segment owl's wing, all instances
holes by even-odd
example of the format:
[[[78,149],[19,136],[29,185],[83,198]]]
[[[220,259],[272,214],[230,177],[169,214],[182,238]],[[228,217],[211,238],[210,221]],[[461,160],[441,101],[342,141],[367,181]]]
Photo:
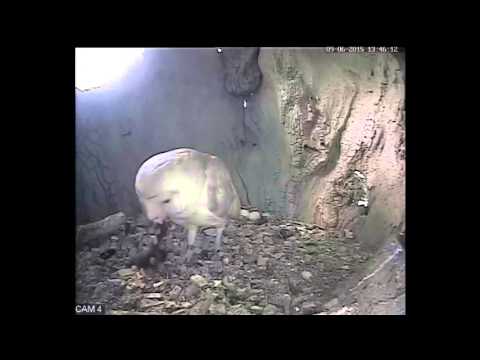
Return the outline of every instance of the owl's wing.
[[[227,170],[222,163],[217,160],[219,159],[212,159],[207,168],[206,175],[206,182],[208,198],[208,209],[215,215],[222,218],[226,217],[233,201],[234,202],[235,194],[230,176]]]

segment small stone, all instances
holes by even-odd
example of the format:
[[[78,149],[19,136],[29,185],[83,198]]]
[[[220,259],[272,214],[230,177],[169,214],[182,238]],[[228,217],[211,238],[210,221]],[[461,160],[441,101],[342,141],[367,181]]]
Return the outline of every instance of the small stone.
[[[184,292],[184,296],[187,298],[191,298],[197,296],[201,291],[200,287],[199,287],[195,284],[191,284],[185,288]]]
[[[163,295],[160,293],[147,293],[146,296],[147,299],[161,299]]]
[[[131,258],[135,257],[138,251],[137,249],[132,247],[133,248],[130,248],[128,255]]]
[[[339,305],[339,300],[336,298],[335,298],[331,300],[325,304],[324,305],[325,308],[330,309],[331,309]]]
[[[347,265],[345,265],[341,267],[341,269],[348,270],[351,268]]]
[[[288,280],[288,285],[291,293],[295,295],[295,294],[299,294],[301,291],[301,289],[299,285],[299,282],[294,279],[295,278],[289,277]]]
[[[142,299],[140,303],[140,307],[144,309],[147,308],[160,305],[164,303],[163,301],[159,301],[151,299],[150,299],[144,298],[146,299]]]
[[[260,218],[254,221],[254,224],[258,225],[262,225],[268,222],[268,219],[264,217],[260,217]]]
[[[292,231],[288,229],[282,228],[279,232],[282,238],[283,237],[284,239],[288,239],[290,237],[295,235]]]
[[[204,315],[208,312],[210,307],[213,302],[213,298],[211,297],[209,297],[209,298],[196,304],[191,308],[190,313],[192,315]]]
[[[170,291],[169,296],[173,298],[177,298],[180,294],[182,290],[183,289],[179,286],[177,285]]]
[[[251,264],[255,262],[257,260],[255,255],[251,255],[249,256],[243,257],[243,263],[247,264]]]
[[[261,267],[267,265],[268,259],[259,255],[257,259],[257,265]]]
[[[214,228],[210,228],[203,231],[203,232],[205,235],[213,237],[216,236],[217,230]]]
[[[277,307],[273,305],[269,304],[267,304],[263,310],[262,315],[275,315],[278,311]]]
[[[124,268],[126,269],[121,269],[117,271],[118,275],[121,277],[125,277],[132,276],[135,272],[135,270],[128,268]]]
[[[222,282],[221,280],[214,280],[213,283],[214,285],[212,286],[217,287],[221,286]]]
[[[121,279],[107,279],[107,281],[115,285],[123,285],[124,283],[125,282]]]
[[[209,283],[208,282],[205,278],[200,275],[192,275],[190,278],[191,281],[200,288],[205,286]]]
[[[116,250],[111,248],[109,249],[108,249],[99,254],[100,257],[104,260],[106,260],[115,254]]]
[[[308,271],[303,271],[301,274],[302,278],[308,281],[311,279],[312,275],[312,273]]]
[[[233,280],[235,279],[230,276],[225,276],[222,281],[223,285],[228,289],[230,288],[234,288]]]
[[[234,315],[251,315],[250,312],[241,305],[234,305],[236,306],[232,306],[229,312],[229,314]]]
[[[255,305],[254,305],[250,307],[250,309],[253,313],[258,314],[262,314],[263,310],[263,308],[259,306]]]
[[[223,264],[228,265],[229,263],[229,259],[230,258],[226,257],[224,258],[223,259]]]
[[[308,314],[312,314],[316,312],[317,306],[315,303],[311,302],[307,302],[302,304],[302,308],[303,312]]]
[[[242,234],[246,237],[250,237],[254,235],[255,235],[255,233],[252,229],[248,228],[244,230]]]
[[[240,214],[242,216],[248,218],[249,216],[249,211],[244,209],[241,209]]]
[[[155,288],[159,287],[165,283],[164,281],[160,281],[153,284],[154,289]]]
[[[221,303],[219,304],[213,303],[215,304],[211,304],[209,310],[210,314],[217,315],[225,315],[226,313],[226,309],[225,305]]]
[[[112,241],[118,241],[119,239],[119,237],[117,236],[111,236],[110,239]]]
[[[250,292],[248,288],[239,288],[237,289],[235,294],[236,298],[241,300],[245,300],[250,296]]]
[[[256,221],[260,219],[261,217],[260,213],[258,211],[254,211],[249,214],[249,219],[252,221]]]

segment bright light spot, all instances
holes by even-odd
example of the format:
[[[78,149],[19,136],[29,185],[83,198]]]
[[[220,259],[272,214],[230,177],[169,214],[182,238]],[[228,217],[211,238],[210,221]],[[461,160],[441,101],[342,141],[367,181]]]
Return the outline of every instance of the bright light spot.
[[[75,81],[75,86],[82,90],[94,88],[106,85],[121,78],[134,63],[143,57],[144,49],[138,48],[76,48]]]
[[[245,99],[243,103],[243,108],[245,108],[246,110],[247,106],[247,102]]]
[[[223,52],[222,48],[217,48],[217,53],[222,53]]]

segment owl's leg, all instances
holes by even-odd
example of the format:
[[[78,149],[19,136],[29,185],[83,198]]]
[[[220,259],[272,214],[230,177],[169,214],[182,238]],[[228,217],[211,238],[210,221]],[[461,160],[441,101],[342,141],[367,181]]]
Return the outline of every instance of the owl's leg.
[[[222,242],[222,238],[223,232],[225,228],[225,225],[222,226],[217,228],[217,231],[215,245],[215,251],[218,252],[220,251],[220,249]]]
[[[190,225],[188,228],[188,240],[187,249],[185,257],[185,261],[189,262],[193,254],[193,245],[194,245],[198,229],[198,227],[194,225]]]

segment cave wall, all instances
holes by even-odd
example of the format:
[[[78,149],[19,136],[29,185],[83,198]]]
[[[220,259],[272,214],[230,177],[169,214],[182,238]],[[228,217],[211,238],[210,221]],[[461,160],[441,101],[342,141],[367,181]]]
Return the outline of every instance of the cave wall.
[[[222,60],[214,49],[150,49],[145,52],[144,60],[131,69],[125,77],[108,86],[86,92],[76,91],[76,184],[77,224],[97,220],[113,212],[121,210],[133,215],[139,208],[133,187],[135,174],[141,163],[151,155],[178,147],[192,147],[196,149],[221,155],[232,170],[236,158],[227,154],[234,154],[244,138],[244,129],[243,125],[244,111],[241,100],[225,91]],[[237,172],[232,172],[241,197],[245,199],[245,193]]]
[[[132,185],[135,173],[142,161],[152,154],[178,147],[190,147],[220,155],[232,171],[242,202],[278,214],[316,223],[326,228],[348,229],[364,239],[366,244],[378,244],[401,222],[404,215],[405,135],[404,94],[404,63],[401,57],[388,54],[363,54],[353,55],[329,54],[320,49],[226,49],[220,54],[214,49],[157,49],[147,51],[144,62],[133,68],[125,78],[112,86],[87,92],[76,92],[77,190],[77,223],[88,222],[119,210],[133,213],[139,210]],[[358,204],[366,199],[368,206]]]
[[[392,231],[397,231],[404,218],[405,204],[405,135],[404,86],[405,66],[403,57],[390,54],[331,54],[319,49],[261,49],[259,61],[263,76],[263,83],[251,113],[254,123],[271,128],[263,133],[262,144],[273,140],[277,145],[272,145],[266,155],[273,159],[281,158],[278,173],[266,175],[272,179],[277,192],[274,196],[279,202],[278,210],[289,216],[316,223],[326,228],[351,231],[361,237],[366,246],[378,247]],[[259,206],[265,205],[267,199],[259,197]],[[252,183],[254,174],[250,171],[247,183]],[[256,167],[247,160],[245,166]]]

